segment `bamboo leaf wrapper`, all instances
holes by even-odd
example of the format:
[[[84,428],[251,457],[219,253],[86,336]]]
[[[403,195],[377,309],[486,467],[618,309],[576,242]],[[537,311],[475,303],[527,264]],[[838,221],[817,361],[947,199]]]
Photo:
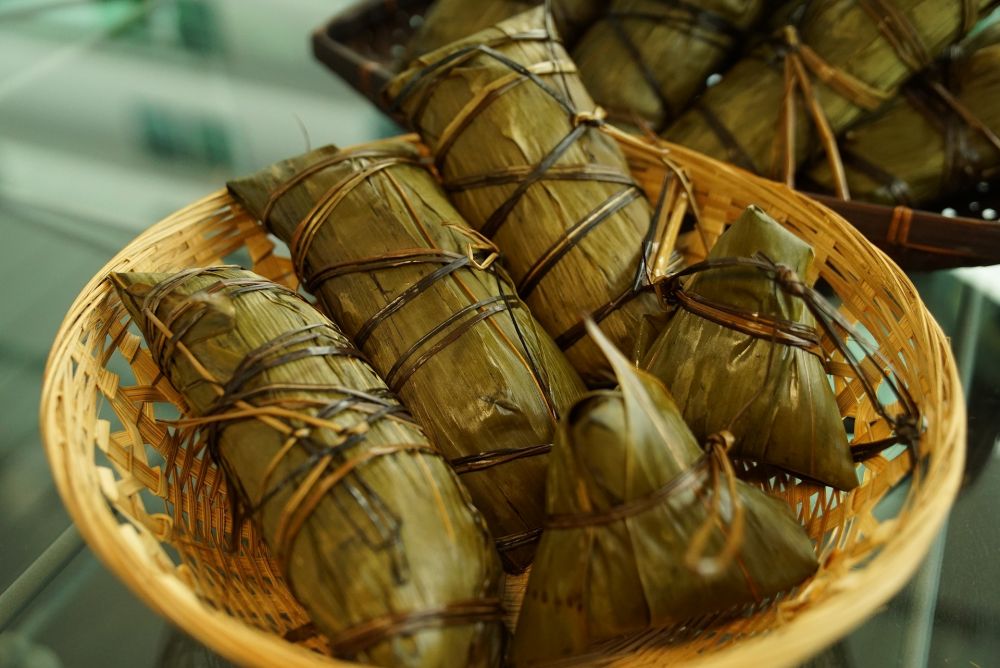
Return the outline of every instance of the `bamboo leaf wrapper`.
[[[320,306],[354,339],[421,424],[432,441],[454,465],[477,506],[486,517],[508,572],[522,572],[531,561],[543,520],[545,471],[556,419],[585,390],[576,372],[516,295],[510,280],[498,267],[495,248],[470,230],[425,166],[419,150],[412,142],[389,140],[341,151],[331,146],[280,163],[229,185],[238,198],[280,238],[290,243],[300,277],[318,297]]]
[[[910,76],[930,64],[945,48],[962,37],[975,23],[979,8],[989,4],[984,0],[833,0],[807,3],[802,17],[776,33],[774,38],[737,63],[663,134],[667,139],[756,172],[793,181],[796,168],[809,155],[823,148],[832,164],[838,162],[834,135],[867,113],[872,112],[894,96],[899,86]]]
[[[602,379],[608,368],[603,356],[585,334],[580,314],[590,313],[615,343],[627,351],[645,316],[660,311],[650,293],[639,290],[645,276],[643,245],[652,224],[651,208],[630,176],[626,160],[614,140],[598,129],[599,115],[541,7],[420,58],[388,85],[385,93],[406,124],[418,131],[433,153],[445,187],[456,206],[470,224],[500,248],[520,294],[587,381]]]
[[[580,400],[560,426],[549,472],[548,503],[549,519],[529,581],[512,648],[513,664],[520,666],[579,653],[597,641],[756,602],[797,585],[814,573],[818,566],[812,544],[786,504],[734,478],[731,469],[718,468],[725,456],[710,445],[703,453],[666,389],[648,374],[638,371],[609,346],[622,387],[618,390],[593,393]],[[713,485],[714,477],[728,482]]]
[[[385,666],[497,665],[502,641],[498,596],[502,573],[486,527],[448,466],[344,335],[295,293],[238,268],[191,269],[177,274],[115,274],[115,284],[164,374],[187,401],[190,417],[195,418],[243,513],[251,515],[282,568],[288,585],[337,655]]]
[[[683,287],[689,305],[678,309],[651,349],[645,367],[672,392],[697,440],[726,429],[736,436],[733,457],[772,465],[806,478],[841,489],[852,489],[858,483],[844,425],[819,351],[815,320],[802,301],[779,290],[774,279],[752,268],[735,266],[714,269],[693,275]],[[814,250],[778,224],[757,207],[750,207],[721,237],[708,255],[708,261],[749,257],[761,254],[792,269],[798,277],[809,276]],[[764,318],[784,321],[796,344],[775,340],[777,332],[753,334],[733,324],[726,308],[753,315],[745,320],[760,322]]]
[[[649,128],[658,133],[664,130],[688,105],[691,99],[702,90],[709,75],[718,71],[733,51],[740,47],[746,31],[756,23],[767,3],[763,0],[611,0],[606,13],[590,28],[573,48],[572,55],[580,70],[582,81],[597,103],[609,111],[609,118],[619,124]]]
[[[952,50],[947,60],[909,81],[899,96],[871,116],[848,128],[839,143],[848,184],[853,197],[888,204],[922,205],[946,195],[975,187],[979,182],[995,180],[1000,166],[1000,107],[996,103],[1000,89],[1000,25],[995,24]],[[808,178],[824,190],[833,190],[830,168],[819,161],[808,170]]]

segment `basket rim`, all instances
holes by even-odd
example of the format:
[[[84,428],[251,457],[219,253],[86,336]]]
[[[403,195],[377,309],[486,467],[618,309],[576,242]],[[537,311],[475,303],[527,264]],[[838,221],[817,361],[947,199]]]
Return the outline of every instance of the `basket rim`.
[[[137,235],[91,278],[76,297],[57,331],[45,366],[39,414],[41,439],[61,499],[85,540],[101,561],[157,613],[230,660],[246,665],[317,666],[317,654],[238,620],[201,602],[176,573],[159,572],[150,580],[131,565],[150,562],[152,556],[143,550],[136,528],[117,520],[104,497],[81,489],[68,464],[75,455],[68,432],[60,427],[61,385],[72,362],[72,350],[86,316],[100,305],[103,291],[110,289],[105,279],[110,272],[129,269],[134,248],[145,247],[185,226],[183,216],[223,200],[225,187],[187,205]],[[906,521],[865,567],[851,572],[852,587],[831,593],[820,603],[759,636],[739,640],[738,653],[728,649],[693,659],[689,666],[742,666],[757,661],[780,667],[799,663],[857,627],[906,583],[921,563],[913,554],[925,555],[951,508],[959,488],[965,455],[966,422],[965,405],[956,364],[944,333],[921,300],[919,307],[926,322],[929,342],[940,359],[940,382],[952,390],[951,429],[942,435],[941,457],[932,457],[925,477],[939,474],[932,502],[912,505]],[[885,262],[900,285],[916,293],[911,281],[885,253],[870,243],[839,214],[783,184],[771,181],[666,141],[646,148],[699,164],[699,168],[714,171],[793,200],[843,223],[844,231],[875,253],[871,257]],[[354,666],[361,665],[323,656],[328,666]],[[857,591],[864,591],[864,600],[858,600]],[[780,645],[781,656],[774,655]]]

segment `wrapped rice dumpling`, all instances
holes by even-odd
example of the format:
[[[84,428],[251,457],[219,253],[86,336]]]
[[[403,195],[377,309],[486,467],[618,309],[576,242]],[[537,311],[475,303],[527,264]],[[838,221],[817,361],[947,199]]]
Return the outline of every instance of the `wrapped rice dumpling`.
[[[610,119],[625,126],[636,126],[660,132],[686,108],[693,97],[702,90],[708,76],[719,70],[734,49],[739,47],[743,36],[756,22],[767,3],[763,0],[691,0],[683,2],[665,2],[661,0],[611,0],[607,13],[592,26],[571,51],[584,84],[597,103],[608,111]]]
[[[541,7],[424,56],[388,84],[386,94],[404,122],[416,130],[431,149],[444,184],[456,206],[470,224],[499,247],[521,296],[587,381],[603,380],[607,362],[585,334],[581,314],[588,312],[619,347],[628,351],[645,315],[659,313],[655,298],[641,288],[645,274],[644,241],[653,234],[651,208],[630,175],[624,155],[611,137],[599,130],[595,107]]]
[[[542,0],[435,0],[407,47],[409,60],[492,26],[504,20],[543,4]],[[572,42],[578,34],[590,24],[602,10],[606,0],[552,0],[552,12],[559,32],[567,42]]]
[[[751,266],[723,266],[696,273],[671,296],[679,307],[650,350],[645,367],[663,382],[677,400],[687,423],[699,441],[726,429],[736,436],[732,457],[779,467],[800,477],[845,490],[858,486],[857,476],[838,405],[825,371],[815,320],[803,301],[778,288],[774,278]],[[720,238],[707,257],[709,262],[732,258],[751,258],[759,254],[791,269],[799,277],[809,276],[814,250],[756,207],[750,207]]]
[[[497,268],[495,249],[472,232],[448,201],[412,142],[389,140],[341,151],[329,146],[277,164],[229,186],[239,199],[277,235],[290,245],[300,278],[319,299],[320,306],[356,342],[393,391],[397,392],[438,449],[451,461],[490,526],[507,571],[521,572],[530,564],[544,516],[544,488],[546,465],[557,418],[585,389],[563,354],[519,300],[507,276]]]
[[[840,138],[839,145],[848,184],[853,197],[887,204],[922,205],[952,193],[971,190],[978,182],[996,180],[1000,164],[1000,105],[995,104],[1000,94],[1000,24],[993,24],[990,28],[953,50],[948,59],[907,83],[900,96],[890,102],[873,116],[853,126]],[[808,178],[821,189],[832,190],[831,173],[826,163],[819,162],[808,171]]]
[[[512,647],[513,664],[520,666],[581,652],[594,642],[760,601],[796,586],[815,572],[818,566],[811,541],[785,503],[735,478],[724,451],[729,435],[708,440],[704,452],[685,424],[669,393],[651,376],[635,369],[613,347],[610,351],[622,386],[617,391],[595,392],[580,400],[560,425],[549,473],[547,524],[529,580]]]
[[[833,171],[837,194],[848,195],[838,157],[834,135],[891,99],[906,78],[929,65],[946,47],[960,39],[976,22],[978,8],[990,4],[985,0],[905,0],[834,0],[803,3],[805,9],[788,25],[726,72],[721,82],[711,88],[663,134],[669,140],[767,176],[781,178],[793,185],[796,167],[821,144]]]
[[[251,516],[282,568],[289,586],[338,656],[385,666],[498,665],[502,639],[498,594],[502,573],[487,528],[450,468],[346,337],[296,293],[239,268],[219,267],[168,274],[116,274],[117,290],[143,333],[163,373],[184,397],[216,461],[227,474],[228,487],[244,516]]]

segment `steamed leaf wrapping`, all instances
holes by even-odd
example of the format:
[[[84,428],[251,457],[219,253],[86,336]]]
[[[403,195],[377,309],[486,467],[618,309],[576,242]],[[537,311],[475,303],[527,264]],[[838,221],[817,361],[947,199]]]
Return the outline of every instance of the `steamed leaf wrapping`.
[[[498,597],[502,574],[488,531],[452,471],[344,335],[297,294],[239,268],[190,269],[174,275],[126,273],[113,276],[120,296],[144,335],[163,373],[186,400],[188,417],[200,418],[209,450],[227,475],[228,488],[244,514],[250,515],[281,566],[288,586],[339,656],[386,666],[489,666],[498,664],[502,639]]]
[[[821,357],[808,349],[757,337],[680,307],[650,350],[644,366],[672,392],[696,438],[701,440],[713,433],[729,429],[737,438],[732,454],[736,458],[773,465],[809,479],[841,489],[852,489],[858,483],[844,425]],[[783,319],[807,328],[815,328],[815,320],[802,301],[781,291],[770,277],[753,268],[729,267],[700,272],[689,278],[684,291],[746,313]],[[772,261],[789,267],[800,277],[809,276],[814,250],[757,208],[751,207],[722,235],[709,254],[708,260],[754,256],[761,252]]]
[[[422,57],[389,83],[385,93],[405,123],[418,132],[433,154],[445,187],[455,205],[472,227],[497,243],[522,298],[587,381],[602,380],[607,371],[606,361],[584,332],[582,314],[590,314],[617,345],[628,351],[646,316],[661,312],[650,292],[638,290],[645,278],[644,243],[653,225],[650,206],[631,177],[625,157],[614,139],[599,129],[595,106],[541,7]]]
[[[606,109],[613,122],[661,131],[680,114],[704,87],[708,76],[719,71],[733,51],[741,47],[745,33],[756,23],[767,3],[763,0],[687,0],[683,2],[656,0],[610,0],[607,12],[584,35],[573,48],[572,55],[580,70],[582,81],[597,103]]]
[[[803,11],[728,70],[718,84],[710,88],[663,133],[664,138],[763,175],[791,179],[800,163],[823,146],[827,153],[833,151],[834,135],[890,100],[904,81],[925,67],[972,28],[977,18],[977,9],[989,5],[989,0],[833,0],[801,3]]]
[[[889,204],[920,205],[954,193],[970,190],[981,182],[995,180],[1000,170],[1000,105],[996,104],[1000,89],[1000,23],[994,23],[949,52],[949,57],[937,66],[911,79],[897,97],[871,116],[850,127],[839,139],[847,181],[853,198]],[[833,190],[829,166],[818,161],[807,172],[808,178],[824,190]]]
[[[560,426],[549,472],[548,503],[549,521],[531,573],[512,648],[513,663],[519,666],[579,653],[594,642],[760,601],[797,585],[814,573],[818,566],[812,543],[786,504],[741,481],[713,486],[713,460],[700,448],[667,390],[648,374],[636,370],[611,348],[621,386],[619,390],[593,393],[580,400]],[[731,557],[714,561],[714,568],[691,567],[691,544],[709,523],[701,552],[704,558],[718,557],[730,543]]]
[[[290,243],[301,278],[319,298],[319,305],[359,346],[417,419],[437,448],[454,464],[476,505],[486,518],[508,571],[522,572],[531,561],[543,518],[545,471],[556,419],[584,390],[582,382],[559,350],[517,297],[509,278],[499,270],[494,248],[473,234],[428,171],[416,146],[408,141],[387,140],[340,151],[330,146],[284,161],[230,184],[235,195],[282,240]]]

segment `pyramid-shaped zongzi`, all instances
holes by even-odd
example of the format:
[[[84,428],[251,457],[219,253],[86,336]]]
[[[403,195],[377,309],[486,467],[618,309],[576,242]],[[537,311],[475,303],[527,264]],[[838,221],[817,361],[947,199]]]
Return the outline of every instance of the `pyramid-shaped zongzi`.
[[[635,369],[603,339],[621,384],[619,391],[594,392],[579,401],[560,426],[550,465],[547,495],[549,518],[531,573],[512,648],[513,662],[519,666],[578,653],[597,641],[759,601],[797,585],[816,571],[817,562],[811,541],[786,504],[735,478],[718,443],[701,451],[668,391],[650,375]]]
[[[737,439],[732,455],[736,458],[773,465],[808,479],[842,489],[856,488],[858,481],[842,418],[817,345],[807,344],[810,338],[816,341],[815,320],[802,300],[780,289],[774,277],[753,266],[715,267],[691,276],[682,289],[687,297],[649,352],[645,367],[665,384],[676,398],[696,438],[703,439],[720,430],[730,430]],[[791,269],[799,278],[808,276],[814,253],[810,246],[782,227],[759,208],[752,206],[722,235],[709,254],[708,262],[731,258],[749,258],[760,254]],[[802,346],[784,343],[765,319],[800,333]]]

